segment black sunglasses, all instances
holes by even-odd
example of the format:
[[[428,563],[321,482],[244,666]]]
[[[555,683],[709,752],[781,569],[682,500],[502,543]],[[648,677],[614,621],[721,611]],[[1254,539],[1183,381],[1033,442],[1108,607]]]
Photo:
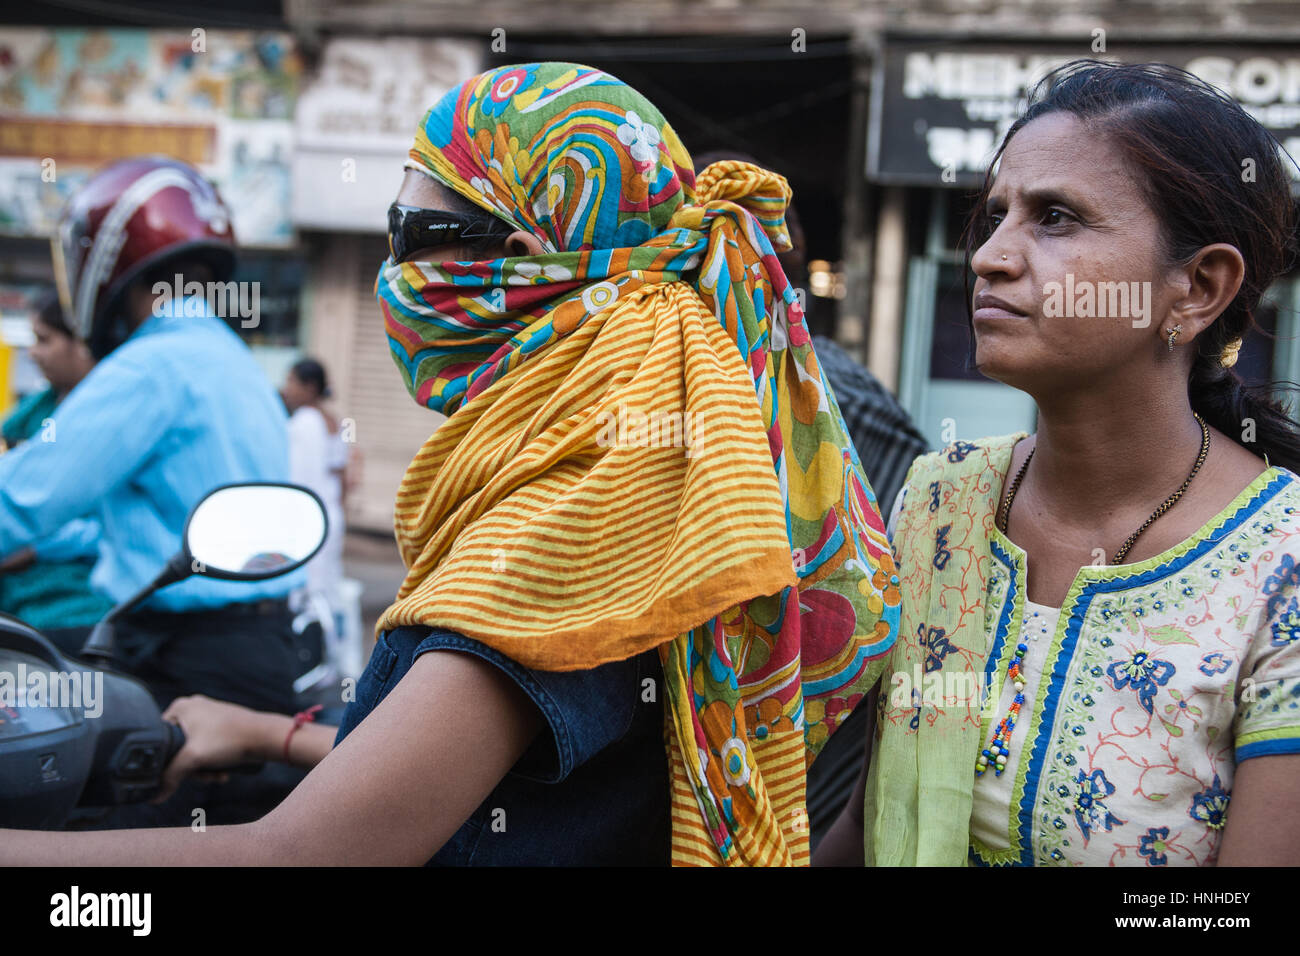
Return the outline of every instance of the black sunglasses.
[[[437,210],[393,203],[388,209],[388,229],[389,247],[395,264],[404,261],[416,251],[463,241],[471,244],[471,248],[486,247],[492,241],[504,241],[515,229],[503,221],[491,215],[469,216]]]

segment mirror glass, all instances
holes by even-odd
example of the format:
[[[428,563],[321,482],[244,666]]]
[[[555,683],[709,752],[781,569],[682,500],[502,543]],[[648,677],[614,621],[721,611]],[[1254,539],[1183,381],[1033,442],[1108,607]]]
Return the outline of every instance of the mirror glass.
[[[186,544],[197,572],[219,577],[268,578],[293,570],[313,555],[325,539],[327,524],[325,514],[318,500],[303,489],[289,485],[241,485],[218,489],[197,505],[187,527]]]

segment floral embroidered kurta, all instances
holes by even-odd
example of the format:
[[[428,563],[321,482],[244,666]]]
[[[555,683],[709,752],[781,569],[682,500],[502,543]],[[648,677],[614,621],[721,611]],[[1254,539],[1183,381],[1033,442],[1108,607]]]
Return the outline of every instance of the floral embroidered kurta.
[[[982,618],[989,653],[983,667],[981,734],[984,746],[1016,693],[1004,678],[1017,643],[1025,643],[1025,702],[1012,736],[1007,770],[999,777],[990,770],[974,781],[969,861],[977,865],[1206,865],[1215,862],[1230,806],[1235,767],[1242,760],[1261,755],[1300,753],[1300,477],[1273,466],[1255,480],[1194,536],[1143,563],[1081,568],[1060,610],[1026,601],[1025,554],[994,526],[987,532],[992,559],[983,580],[971,580],[970,589],[984,587]],[[926,635],[925,672],[940,672],[949,649],[942,634]],[[882,721],[907,721],[910,709],[897,699],[882,708]],[[911,527],[923,527],[929,501],[899,500],[903,509],[915,509]],[[962,594],[963,603],[979,601],[979,594]]]

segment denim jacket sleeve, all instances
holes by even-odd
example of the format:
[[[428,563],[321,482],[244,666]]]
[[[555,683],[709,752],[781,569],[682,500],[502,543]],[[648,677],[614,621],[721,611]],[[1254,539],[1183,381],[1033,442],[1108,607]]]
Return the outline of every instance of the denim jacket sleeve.
[[[336,745],[393,689],[421,654],[435,650],[450,650],[474,655],[500,669],[523,690],[544,717],[545,729],[511,772],[539,783],[558,783],[609,746],[621,740],[630,729],[648,682],[658,680],[645,655],[583,671],[547,672],[527,669],[485,644],[452,631],[422,627],[402,627],[381,634],[369,664],[357,684],[355,701],[349,704],[340,727]]]

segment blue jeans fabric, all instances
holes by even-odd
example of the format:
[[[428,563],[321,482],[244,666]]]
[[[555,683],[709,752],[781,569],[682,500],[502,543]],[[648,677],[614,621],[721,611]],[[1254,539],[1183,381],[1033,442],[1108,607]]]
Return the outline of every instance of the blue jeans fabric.
[[[530,670],[476,640],[448,630],[404,626],[382,634],[344,714],[336,745],[397,685],[419,655],[432,650],[451,650],[472,654],[500,668],[525,692],[542,714],[545,725],[532,747],[427,865],[667,865],[670,857],[669,782],[663,737],[662,672],[655,650],[585,671],[549,672]]]

